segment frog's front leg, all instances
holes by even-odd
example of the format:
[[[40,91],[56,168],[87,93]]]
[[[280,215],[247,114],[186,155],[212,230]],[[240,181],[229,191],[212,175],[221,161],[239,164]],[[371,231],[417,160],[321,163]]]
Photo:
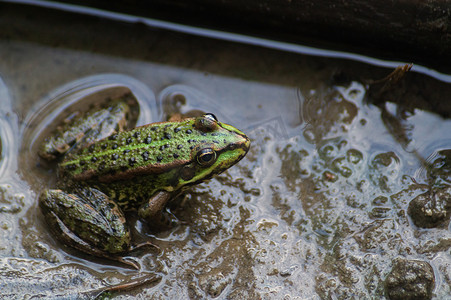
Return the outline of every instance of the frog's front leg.
[[[151,227],[156,228],[169,228],[172,222],[172,219],[168,213],[164,210],[168,202],[172,197],[173,195],[166,191],[158,191],[144,204],[139,208],[138,213],[139,217],[147,222]]]
[[[84,252],[95,255],[117,260],[137,268],[136,264],[132,262],[124,260],[121,255],[131,250],[131,243],[130,232],[127,226],[125,218],[122,212],[115,202],[111,201],[105,194],[93,188],[85,187],[76,189],[74,194],[70,194],[58,189],[50,190],[46,190],[40,195],[39,202],[40,206],[45,218],[54,234],[62,243],[72,246]]]

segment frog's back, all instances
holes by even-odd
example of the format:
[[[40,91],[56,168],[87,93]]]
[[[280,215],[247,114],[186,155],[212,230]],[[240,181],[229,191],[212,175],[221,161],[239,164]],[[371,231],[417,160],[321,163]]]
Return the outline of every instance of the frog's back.
[[[113,134],[107,138],[92,143],[86,146],[76,153],[67,156],[61,164],[61,173],[77,181],[86,181],[95,178],[101,181],[108,181],[122,179],[126,179],[136,176],[136,174],[161,173],[167,169],[187,159],[187,146],[184,144],[189,144],[187,136],[192,129],[189,121],[181,123],[175,122],[155,123],[136,128],[132,130],[120,132]]]
[[[60,174],[75,181],[91,181],[108,182],[133,179],[137,176],[165,174],[172,169],[181,167],[186,164],[190,163],[195,155],[192,154],[200,148],[209,145],[218,149],[225,149],[230,143],[229,130],[219,127],[215,130],[207,130],[202,126],[198,126],[194,118],[189,118],[178,122],[168,122],[154,123],[133,129],[133,130],[120,132],[113,134],[107,138],[89,144],[76,153],[70,155],[60,164]]]

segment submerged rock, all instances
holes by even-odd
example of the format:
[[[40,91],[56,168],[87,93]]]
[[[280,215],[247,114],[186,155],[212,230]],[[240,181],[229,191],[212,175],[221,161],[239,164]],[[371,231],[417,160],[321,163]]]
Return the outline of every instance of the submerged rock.
[[[408,209],[408,213],[412,219],[413,222],[417,227],[428,228],[447,226],[450,220],[451,212],[451,187],[443,189],[433,190],[419,195],[410,202]]]
[[[385,283],[385,287],[388,298],[392,300],[398,300],[396,299],[407,300],[414,299],[418,300],[425,299],[431,299],[433,290],[435,285],[435,280],[433,270],[429,263],[423,261],[415,260],[397,259],[390,273],[387,277]]]

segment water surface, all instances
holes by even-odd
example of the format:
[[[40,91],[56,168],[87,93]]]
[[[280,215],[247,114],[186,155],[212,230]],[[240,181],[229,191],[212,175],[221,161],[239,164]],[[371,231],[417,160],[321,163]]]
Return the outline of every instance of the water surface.
[[[302,298],[378,298],[384,296],[384,281],[395,259],[401,257],[428,262],[433,267],[436,284],[434,291],[437,300],[450,294],[450,228],[421,229],[415,226],[406,213],[410,200],[428,190],[430,182],[421,159],[432,161],[451,146],[450,121],[443,117],[447,112],[434,110],[426,103],[449,98],[449,84],[418,74],[409,74],[403,88],[416,96],[409,108],[395,97],[383,105],[368,104],[368,80],[384,78],[392,70],[354,61],[285,52],[97,19],[43,12],[23,14],[11,8],[2,20],[5,30],[0,39],[1,108],[0,215],[0,289],[7,298],[21,298],[27,296],[89,298],[90,291],[148,276],[158,279],[131,291],[118,294],[118,299],[134,296],[161,298]],[[220,119],[244,131],[252,139],[252,147],[245,159],[223,174],[190,190],[169,206],[171,211],[182,223],[170,230],[156,233],[139,221],[132,223],[139,238],[149,239],[161,247],[163,253],[140,253],[133,257],[143,268],[138,272],[109,261],[93,258],[59,244],[49,233],[37,204],[37,195],[55,179],[54,171],[43,167],[33,150],[40,133],[68,106],[100,89],[128,87],[140,102],[139,124],[163,120],[175,112],[187,113],[195,111],[212,112]],[[395,116],[406,112],[402,130],[394,130],[383,116],[383,109]],[[449,175],[445,171],[442,182],[449,184]],[[417,91],[420,82],[425,88]]]

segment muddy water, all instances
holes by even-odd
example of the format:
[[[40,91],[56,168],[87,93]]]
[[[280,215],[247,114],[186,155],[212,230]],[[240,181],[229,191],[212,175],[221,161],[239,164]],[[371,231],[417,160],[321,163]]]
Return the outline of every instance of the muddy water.
[[[393,100],[380,106],[368,103],[368,79],[381,79],[392,70],[350,61],[288,53],[100,20],[37,10],[24,16],[20,10],[10,8],[0,19],[5,30],[0,41],[1,150],[0,175],[0,290],[5,299],[32,297],[90,298],[106,287],[137,281],[145,282],[133,290],[112,294],[120,300],[135,296],[159,299],[213,298],[316,299],[382,298],[387,296],[385,282],[398,258],[428,263],[433,269],[433,298],[442,299],[451,293],[451,235],[448,223],[426,229],[416,226],[407,213],[409,204],[414,198],[434,187],[450,186],[449,156],[445,150],[451,147],[450,121],[431,109],[428,92],[417,92],[414,87],[429,84],[443,101],[449,100],[449,85],[419,74],[409,74],[402,88],[415,94],[410,107]],[[129,89],[140,103],[139,124],[163,120],[172,113],[213,112],[220,120],[237,126],[252,139],[252,147],[244,160],[218,177],[194,187],[170,204],[169,210],[181,221],[178,226],[163,232],[151,231],[133,215],[129,216],[137,241],[150,240],[162,248],[160,253],[132,252],[131,257],[142,266],[138,272],[113,262],[88,256],[58,243],[49,233],[36,203],[39,192],[53,183],[56,173],[43,166],[34,150],[39,137],[67,108],[105,89]],[[435,163],[436,175],[432,176],[422,160]],[[400,115],[405,117],[398,123],[395,118]]]

